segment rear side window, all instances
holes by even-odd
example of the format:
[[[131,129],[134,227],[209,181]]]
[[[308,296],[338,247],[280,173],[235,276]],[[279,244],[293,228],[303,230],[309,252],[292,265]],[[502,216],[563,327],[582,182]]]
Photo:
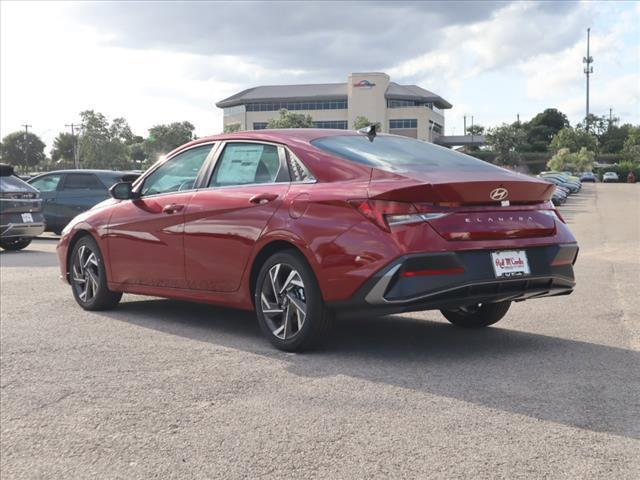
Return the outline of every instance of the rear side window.
[[[35,180],[29,183],[36,188],[41,192],[50,192],[55,191],[61,179],[61,174],[52,174],[50,175],[46,175]]]
[[[287,174],[284,179],[281,174],[281,164],[277,146],[272,145],[252,143],[231,143],[226,146],[217,164],[210,186],[214,187],[266,183],[289,180]]]
[[[19,178],[15,176],[0,176],[0,193],[21,192],[31,192],[33,189],[27,184]]]
[[[63,186],[63,191],[76,190],[106,190],[106,188],[94,174],[85,174],[67,173]]]
[[[324,151],[352,161],[389,171],[408,171],[431,172],[443,169],[458,170],[492,171],[499,168],[484,161],[429,143],[409,138],[394,136],[378,135],[371,142],[366,135],[350,135],[348,136],[334,136],[315,139],[311,143],[316,147]]]

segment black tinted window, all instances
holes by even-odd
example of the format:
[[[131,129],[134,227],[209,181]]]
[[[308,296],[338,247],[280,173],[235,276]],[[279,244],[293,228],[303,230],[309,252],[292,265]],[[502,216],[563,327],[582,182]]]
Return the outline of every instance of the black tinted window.
[[[94,174],[85,174],[67,173],[62,190],[106,190],[106,188]]]
[[[445,168],[463,170],[490,170],[499,168],[470,156],[425,142],[404,137],[379,135],[371,142],[366,135],[350,135],[348,136],[334,136],[317,139],[310,142],[316,147],[327,152],[355,162],[390,171],[417,171],[430,172]]]

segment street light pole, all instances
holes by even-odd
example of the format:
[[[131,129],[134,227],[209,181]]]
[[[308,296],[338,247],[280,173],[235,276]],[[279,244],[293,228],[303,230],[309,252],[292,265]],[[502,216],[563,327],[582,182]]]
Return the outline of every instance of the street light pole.
[[[25,170],[28,166],[28,149],[29,145],[28,134],[28,129],[32,127],[31,125],[27,124],[23,124],[21,125],[25,128],[24,139],[24,160]]]

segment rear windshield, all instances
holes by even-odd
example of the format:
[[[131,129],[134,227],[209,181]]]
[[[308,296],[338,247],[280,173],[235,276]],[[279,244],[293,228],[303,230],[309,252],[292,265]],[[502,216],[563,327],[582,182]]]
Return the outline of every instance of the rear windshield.
[[[343,158],[377,168],[389,171],[411,171],[430,172],[445,169],[461,170],[490,171],[498,168],[486,162],[452,150],[425,142],[409,138],[396,136],[378,135],[371,142],[366,135],[344,135],[319,138],[310,142],[317,148]]]
[[[35,192],[36,190],[25,182],[15,176],[0,176],[0,192]]]

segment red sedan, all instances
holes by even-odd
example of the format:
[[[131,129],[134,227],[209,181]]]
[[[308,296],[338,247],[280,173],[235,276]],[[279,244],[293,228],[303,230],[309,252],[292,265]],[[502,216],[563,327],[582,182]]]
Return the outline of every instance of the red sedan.
[[[552,184],[498,167],[442,147],[399,136],[340,130],[299,129],[244,132],[202,138],[176,149],[132,184],[118,183],[110,190],[113,198],[76,217],[64,231],[58,249],[62,277],[70,283],[77,303],[87,311],[114,308],[124,292],[204,302],[255,311],[263,332],[280,350],[299,351],[319,344],[335,317],[439,309],[452,324],[469,328],[489,326],[504,317],[512,301],[571,293],[575,284],[573,266],[579,250],[575,239],[550,201],[554,188]]]

